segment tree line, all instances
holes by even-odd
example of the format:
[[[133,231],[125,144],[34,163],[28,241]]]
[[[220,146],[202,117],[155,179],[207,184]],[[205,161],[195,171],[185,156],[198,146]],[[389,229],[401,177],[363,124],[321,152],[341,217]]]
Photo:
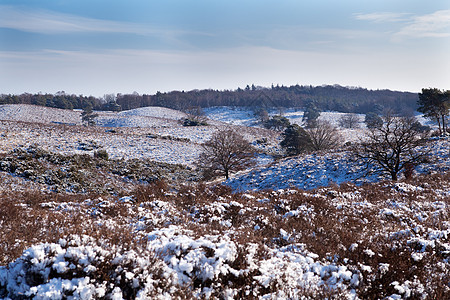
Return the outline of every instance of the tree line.
[[[95,97],[91,96],[87,97],[82,95],[67,94],[61,91],[54,94],[35,94],[25,93],[18,95],[4,94],[0,95],[0,104],[27,104],[66,109],[83,109],[89,106],[95,109],[101,109],[104,103],[99,99]]]
[[[312,87],[311,85],[306,86],[296,85],[288,87],[284,86],[273,86],[269,88],[257,87],[253,85],[233,90],[214,90],[210,89],[186,91],[175,91],[164,93],[158,92],[153,95],[133,93],[129,94],[106,95],[102,97],[98,97],[68,94],[61,92],[54,94],[32,94],[26,93],[19,95],[0,95],[0,104],[32,104],[67,109],[82,109],[89,105],[96,110],[126,110],[149,106],[159,106],[181,110],[185,110],[194,107],[200,107],[204,108],[216,106],[257,107],[268,108],[281,108],[294,107],[303,108],[308,105],[314,105],[319,111],[332,111],[362,113],[373,112],[381,112],[385,107],[395,111],[413,110],[417,108],[418,95],[414,93],[385,90],[370,90],[362,88],[353,88],[334,85]]]
[[[194,107],[200,107],[204,108],[216,106],[226,106],[268,108],[290,108],[295,107],[302,108],[312,103],[321,111],[331,111],[365,113],[372,111],[380,111],[385,108],[389,108],[395,111],[413,110],[417,108],[418,95],[414,93],[392,91],[388,90],[371,90],[360,88],[353,88],[337,86],[303,86],[297,85],[288,87],[282,86],[274,86],[270,88],[256,87],[252,85],[243,89],[218,91],[209,89],[205,90],[181,91],[174,91],[166,93],[158,92],[154,95],[122,94],[117,95],[116,102],[125,110],[147,106],[159,106],[182,110]]]

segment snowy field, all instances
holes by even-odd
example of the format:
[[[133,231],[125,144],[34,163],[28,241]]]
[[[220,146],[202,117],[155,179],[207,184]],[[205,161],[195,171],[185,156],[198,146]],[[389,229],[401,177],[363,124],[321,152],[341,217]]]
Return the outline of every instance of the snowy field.
[[[358,184],[379,182],[377,181],[389,179],[389,177],[381,174],[367,174],[364,166],[352,160],[348,152],[337,151],[333,153],[317,153],[282,159],[281,161],[263,167],[259,167],[249,171],[238,174],[224,183],[239,191],[273,189],[274,187],[283,189],[295,187],[308,190],[335,184],[339,185],[343,183],[350,182]],[[430,146],[433,162],[419,167],[416,171],[417,173],[444,172],[450,170],[450,139],[446,138],[434,141]]]
[[[205,109],[205,113],[208,118],[219,121],[235,125],[251,126],[256,127],[261,127],[257,119],[254,115],[254,111],[250,109],[244,108],[216,107],[213,108]],[[347,129],[339,128],[339,119],[346,114],[342,113],[336,112],[321,112],[318,120],[327,121],[337,128],[342,137],[344,142],[351,142],[358,141],[363,136],[365,127],[364,120],[364,115],[357,115],[359,119],[358,128],[352,129]],[[304,112],[300,110],[290,109],[286,109],[281,112],[283,116],[287,118],[291,123],[303,126],[303,121],[302,121]],[[280,111],[274,110],[269,112],[269,117],[280,113]]]
[[[120,112],[99,112],[99,116],[96,120],[98,126],[88,128],[80,125],[80,112],[27,105],[1,105],[0,110],[0,127],[1,137],[0,152],[8,152],[18,147],[26,148],[34,144],[42,149],[63,154],[84,153],[92,154],[97,149],[105,149],[112,159],[148,158],[156,161],[193,166],[202,150],[201,144],[208,140],[215,131],[226,126],[232,126],[261,150],[271,153],[279,153],[279,134],[258,127],[257,121],[254,117],[252,110],[239,108],[219,107],[206,109],[205,113],[209,120],[210,126],[183,127],[178,120],[186,117],[185,113],[170,109],[158,107],[148,107]],[[235,175],[227,184],[238,190],[271,188],[277,185],[281,188],[294,187],[309,189],[334,183],[339,184],[343,182],[372,182],[382,179],[378,176],[366,176],[360,171],[361,167],[352,163],[345,152],[338,152],[331,153],[319,153],[293,158],[284,159],[277,163],[266,157],[260,159],[260,167],[247,173]],[[353,129],[339,128],[339,132],[343,137],[343,142],[355,142],[364,134],[364,115],[358,115],[360,121],[359,128]],[[443,140],[435,145],[436,156],[442,161],[440,165],[448,167],[450,161],[448,152],[449,144],[448,140]],[[339,119],[345,114],[334,112],[322,112],[320,118],[338,127]],[[293,123],[300,124],[304,112],[292,109],[284,111],[284,115]],[[267,145],[258,145],[254,141],[265,136],[268,140]],[[85,144],[96,146],[90,150],[83,148]],[[425,123],[424,119],[419,116],[419,120]]]
[[[186,127],[181,125],[179,119],[186,117],[184,113],[169,109],[157,107],[150,107],[116,113],[110,112],[99,112],[99,116],[96,120],[98,126],[87,128],[81,125],[80,112],[27,105],[1,105],[0,110],[0,127],[1,137],[0,152],[7,152],[17,147],[28,147],[32,145],[37,145],[43,149],[64,154],[79,153],[93,153],[80,149],[80,144],[95,144],[97,148],[106,150],[111,158],[116,159],[146,158],[167,163],[193,165],[202,149],[201,144],[208,140],[214,132],[229,125],[211,120],[209,126]],[[250,142],[265,136],[273,146],[277,147],[276,134],[260,128],[236,127]]]
[[[204,111],[207,117],[213,120],[235,125],[239,125],[257,127],[262,127],[254,115],[254,110],[240,107],[214,107],[205,109]],[[361,114],[355,114],[359,119],[358,128],[352,129],[345,129],[339,126],[339,120],[346,115],[345,113],[335,112],[329,112],[325,111],[320,113],[318,120],[330,122],[333,126],[337,128],[342,137],[344,142],[352,142],[359,141],[364,134],[364,131],[366,127],[364,121],[365,115]],[[269,110],[269,116],[281,114],[288,119],[291,123],[303,126],[303,111],[298,109],[285,109],[281,111],[277,110]],[[427,119],[424,118],[422,114],[418,113],[416,115],[417,120],[421,123],[428,126],[435,127],[433,123]]]
[[[34,182],[0,171],[0,183],[12,190],[0,188],[0,299],[297,299],[450,299],[450,138],[440,138],[430,144],[435,161],[419,167],[413,180],[392,182],[379,175],[366,175],[359,164],[351,160],[348,152],[338,150],[273,160],[267,159],[254,169],[238,173],[218,187],[211,183],[173,188],[160,182],[115,194],[57,194],[29,190]],[[150,107],[116,113],[100,111],[94,127],[81,126],[80,112],[25,105],[1,105],[0,110],[0,155],[35,145],[49,151],[64,154],[92,154],[99,149],[105,149],[112,159],[144,158],[176,164],[193,165],[202,149],[201,145],[218,129],[231,125],[253,143],[264,136],[268,139],[267,145],[259,145],[260,150],[278,153],[279,134],[258,127],[251,111],[234,108],[213,108],[205,110],[211,126],[185,127],[178,121],[185,117],[184,113],[164,108]],[[364,130],[363,115],[359,115],[361,129],[340,130],[346,141],[357,141]],[[294,123],[300,124],[304,112],[287,109],[283,114]],[[320,118],[337,125],[342,113],[324,112]]]

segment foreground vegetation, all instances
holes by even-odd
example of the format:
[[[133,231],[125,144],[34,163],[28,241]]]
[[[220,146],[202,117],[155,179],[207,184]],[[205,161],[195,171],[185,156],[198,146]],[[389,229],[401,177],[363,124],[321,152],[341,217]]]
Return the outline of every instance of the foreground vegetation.
[[[0,171],[7,172],[16,176],[41,185],[44,188],[54,192],[64,192],[90,194],[121,194],[131,190],[136,183],[149,183],[159,180],[165,180],[172,183],[198,180],[198,174],[190,168],[184,166],[152,161],[148,159],[124,159],[116,160],[108,159],[108,153],[104,150],[95,150],[93,156],[85,154],[64,155],[47,151],[35,146],[31,146],[27,148],[18,148],[6,154],[0,154]],[[92,144],[83,144],[82,146],[92,150]]]
[[[295,189],[234,194],[228,187],[198,185],[174,190],[162,181],[136,187],[129,197],[66,194],[34,191],[4,192],[0,195],[0,264],[7,267],[0,267],[0,297],[16,297],[20,287],[27,286],[30,292],[21,298],[33,298],[54,282],[71,282],[70,287],[56,291],[55,299],[81,294],[82,288],[92,287],[90,297],[101,298],[120,295],[124,298],[166,297],[179,298],[204,297],[211,298],[259,298],[263,296],[279,298],[342,298],[381,299],[386,297],[420,299],[446,299],[450,297],[450,234],[449,207],[450,173],[418,176],[407,181],[370,184],[359,187],[349,183],[305,192]],[[22,255],[23,250],[35,246]],[[21,268],[21,276],[14,272]]]

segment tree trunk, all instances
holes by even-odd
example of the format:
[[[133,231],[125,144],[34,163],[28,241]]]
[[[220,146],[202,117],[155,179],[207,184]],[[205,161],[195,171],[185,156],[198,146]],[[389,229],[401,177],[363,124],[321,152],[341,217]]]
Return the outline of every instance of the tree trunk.
[[[227,181],[229,178],[229,170],[227,169],[223,170],[225,171],[225,176]]]
[[[391,176],[393,181],[397,181],[398,179],[398,177],[397,172],[391,172]]]
[[[443,130],[442,132],[441,127],[440,117],[435,118],[437,119],[437,121],[439,129],[439,135],[442,135]]]
[[[446,136],[447,134],[447,132],[445,120],[445,116],[446,115],[442,114],[442,126],[443,134],[441,135]]]

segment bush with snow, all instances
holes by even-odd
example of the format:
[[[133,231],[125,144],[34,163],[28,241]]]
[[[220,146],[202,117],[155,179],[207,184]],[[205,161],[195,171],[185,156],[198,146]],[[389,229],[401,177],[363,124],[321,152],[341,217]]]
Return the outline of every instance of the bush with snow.
[[[145,251],[139,253],[132,250],[124,250],[117,246],[106,245],[88,236],[71,236],[67,240],[62,239],[57,243],[48,243],[36,245],[26,250],[23,255],[6,267],[0,267],[0,296],[4,299],[30,298],[45,299],[97,299],[101,298],[112,299],[120,299],[124,298],[145,299],[156,296],[161,298],[177,294],[177,284],[173,282],[163,263],[151,252]]]

